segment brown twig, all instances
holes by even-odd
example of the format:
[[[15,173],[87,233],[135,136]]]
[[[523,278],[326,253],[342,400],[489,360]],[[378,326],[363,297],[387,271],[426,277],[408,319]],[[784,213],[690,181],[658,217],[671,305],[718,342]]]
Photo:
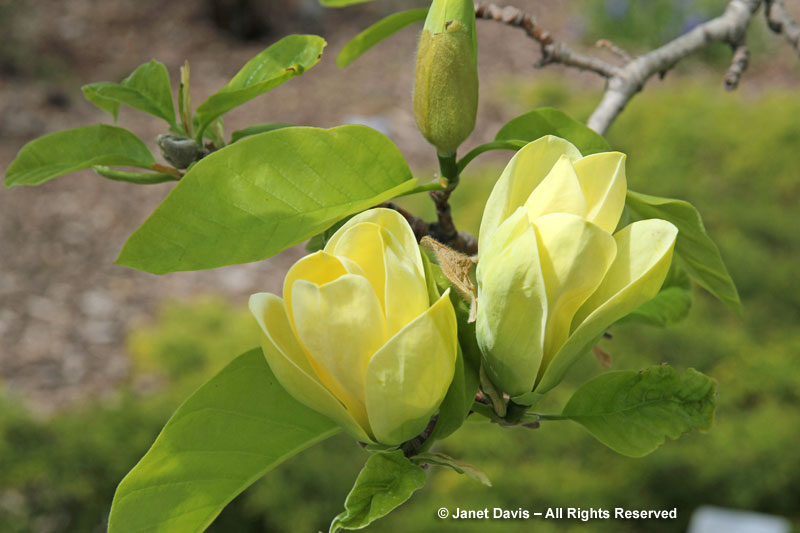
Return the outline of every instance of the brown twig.
[[[736,85],[747,64],[747,53],[744,47],[744,38],[751,19],[763,0],[731,0],[722,15],[697,26],[668,43],[644,55],[629,59],[620,67],[597,58],[577,53],[562,43],[555,42],[548,32],[538,27],[533,17],[515,8],[501,8],[493,4],[476,5],[476,14],[479,18],[493,20],[525,29],[526,33],[541,45],[542,57],[536,66],[542,66],[555,63],[595,72],[607,79],[606,89],[601,101],[587,122],[588,126],[599,133],[604,133],[631,99],[654,74],[662,75],[685,57],[711,44],[722,42],[731,44],[735,49],[733,64],[726,77],[726,87]],[[800,28],[788,18],[779,0],[768,0],[773,15],[771,25],[774,31],[780,31],[796,48],[800,42]]]
[[[601,39],[596,42],[595,46],[598,48],[604,48],[608,50],[619,58],[624,62],[627,63],[634,60],[634,57],[625,50],[615,44],[607,39]]]
[[[766,0],[765,16],[770,29],[777,34],[783,34],[786,39],[799,55],[800,53],[800,25],[794,22],[784,8],[782,0]]]
[[[558,63],[584,70],[589,70],[606,77],[610,77],[618,73],[618,67],[600,59],[575,52],[565,44],[554,41],[550,33],[536,24],[534,17],[513,6],[500,7],[491,3],[485,4],[475,3],[476,18],[492,20],[523,29],[529,37],[540,43],[542,56],[535,66],[539,67],[554,63]]]

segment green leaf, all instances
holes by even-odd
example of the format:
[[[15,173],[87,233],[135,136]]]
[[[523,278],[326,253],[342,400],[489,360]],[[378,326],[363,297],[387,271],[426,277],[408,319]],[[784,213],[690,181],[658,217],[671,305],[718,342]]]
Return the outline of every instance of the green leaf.
[[[145,172],[127,171],[115,169],[106,166],[96,165],[91,168],[98,174],[112,180],[140,184],[157,184],[169,181],[177,181],[176,177],[168,174],[157,172]]]
[[[345,7],[351,5],[369,2],[373,0],[319,0],[320,5],[327,7]]]
[[[716,395],[716,382],[693,369],[688,369],[682,377],[672,368],[667,366],[657,366],[641,371],[625,371],[609,372],[596,377],[585,383],[573,394],[562,412],[562,416],[580,423],[599,441],[621,454],[634,457],[643,456],[653,451],[664,442],[666,437],[677,439],[682,434],[692,430],[707,430],[712,426]]]
[[[307,127],[284,128],[245,138],[205,157],[191,168],[157,209],[129,239],[123,248],[116,263],[153,273],[206,269],[264,259],[313,236],[347,215],[364,210],[413,188],[417,184],[397,147],[385,136],[365,126],[347,125],[326,130]]]
[[[109,521],[109,533],[134,531],[167,532],[204,530],[231,500],[265,473],[290,457],[338,432],[339,428],[331,421],[297,402],[283,390],[272,374],[260,349],[254,349],[238,357],[188,399],[172,416],[149,451],[121,482],[114,496]]]
[[[245,137],[276,130],[288,127],[292,127],[294,125],[280,122],[273,122],[269,123],[266,123],[254,125],[241,130],[233,131],[230,142],[233,143]]]
[[[236,107],[280,85],[295,76],[301,75],[304,71],[314,66],[319,60],[326,43],[323,38],[313,35],[289,35],[268,47],[245,64],[229,83],[202,103],[196,110],[199,122],[198,137],[214,119]]]
[[[19,152],[6,171],[5,186],[10,187],[20,185],[37,185],[64,174],[89,168],[95,165],[110,165],[140,167],[149,169],[155,160],[145,144],[132,133],[125,129],[109,125],[99,124],[51,133],[27,143]]]
[[[417,464],[428,464],[450,468],[459,474],[463,474],[476,481],[488,487],[493,486],[485,472],[479,468],[466,462],[460,461],[441,453],[420,453],[410,459]]]
[[[690,203],[680,200],[651,196],[628,190],[626,204],[643,219],[660,218],[673,223],[679,231],[675,246],[675,252],[689,276],[736,312],[741,314],[741,304],[736,287],[723,261],[718,248],[706,232],[699,212]]]
[[[584,156],[596,153],[609,151],[610,147],[605,139],[582,123],[577,121],[561,111],[553,108],[539,108],[513,119],[504,125],[495,136],[495,140],[517,140],[532,141],[546,135],[554,135],[565,139],[575,145]]]
[[[82,90],[86,99],[110,113],[116,119],[120,103],[163,119],[172,126],[176,126],[175,113],[169,76],[166,67],[160,62],[154,60],[140,66],[131,74],[120,83],[102,82],[82,86]]]
[[[345,511],[334,518],[330,528],[330,533],[334,533],[343,529],[360,529],[384,516],[409,499],[414,492],[424,486],[426,478],[424,470],[407,459],[400,450],[374,453],[366,462],[345,502]]]
[[[337,66],[344,68],[365,52],[398,31],[414,23],[424,21],[428,12],[428,8],[418,8],[392,14],[370,26],[347,43],[342,49],[336,59]]]
[[[658,294],[652,299],[618,321],[618,324],[631,322],[663,327],[675,324],[686,318],[692,305],[692,298],[691,287],[688,276],[682,268],[674,261]]]

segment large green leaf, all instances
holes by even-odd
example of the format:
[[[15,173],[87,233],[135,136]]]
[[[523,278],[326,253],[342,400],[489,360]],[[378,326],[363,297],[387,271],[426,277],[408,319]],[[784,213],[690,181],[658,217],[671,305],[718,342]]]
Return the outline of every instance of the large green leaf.
[[[149,169],[156,162],[144,143],[128,130],[114,126],[99,124],[61,131],[46,135],[28,143],[22,148],[6,171],[5,186],[10,187],[20,185],[37,185],[61,175],[99,165],[131,166]]]
[[[605,139],[582,123],[575,120],[563,112],[553,108],[539,108],[513,119],[504,125],[495,136],[495,140],[517,140],[532,141],[546,135],[554,135],[566,139],[576,146],[584,156],[596,153],[609,151],[610,147]]]
[[[658,294],[652,299],[645,303],[617,322],[618,323],[636,322],[659,327],[665,327],[679,322],[687,316],[692,304],[692,298],[690,281],[684,270],[674,261]]]
[[[366,209],[412,189],[416,182],[397,147],[385,136],[365,126],[347,125],[326,130],[307,127],[284,128],[245,138],[205,157],[193,166],[150,217],[129,239],[123,248],[117,263],[153,273],[206,269],[264,259],[313,236],[347,215]]]
[[[672,368],[667,366],[657,366],[641,371],[625,371],[609,372],[596,377],[585,383],[576,391],[564,408],[562,415],[583,425],[597,439],[619,453],[634,457],[646,455],[654,450],[665,441],[666,437],[677,439],[682,434],[692,430],[708,430],[712,424],[716,397],[716,383],[708,377],[692,369],[688,369],[682,377]]]
[[[120,83],[102,82],[86,85],[82,87],[83,94],[90,102],[107,111],[116,119],[120,103],[164,119],[172,126],[176,127],[175,112],[172,97],[172,93],[168,71],[162,63],[154,60],[140,66],[131,74]]]
[[[333,422],[297,402],[282,389],[272,374],[260,349],[254,349],[240,356],[191,396],[170,419],[149,451],[121,482],[114,497],[109,520],[109,532],[202,532],[232,499],[266,472],[292,456],[340,431]]]
[[[270,46],[246,63],[230,82],[196,108],[199,125],[198,132],[199,136],[214,119],[236,107],[266,92],[311,68],[320,60],[322,51],[326,44],[324,39],[315,35],[298,35],[294,34],[283,38]]]
[[[392,14],[365,29],[344,46],[337,57],[336,62],[340,68],[345,67],[365,52],[398,31],[414,23],[424,21],[428,12],[428,8],[418,8]]]
[[[381,518],[406,501],[417,490],[424,486],[426,477],[424,470],[407,459],[400,450],[387,452],[379,452],[372,455],[366,462],[345,502],[345,511],[333,519],[329,533],[334,533],[343,529],[360,529]]]
[[[660,218],[673,223],[679,231],[675,246],[675,252],[680,259],[682,265],[693,279],[735,311],[741,314],[741,304],[736,287],[722,259],[719,250],[706,231],[699,213],[690,203],[680,200],[652,196],[634,192],[629,190],[627,194],[627,205],[637,214],[643,218]]]

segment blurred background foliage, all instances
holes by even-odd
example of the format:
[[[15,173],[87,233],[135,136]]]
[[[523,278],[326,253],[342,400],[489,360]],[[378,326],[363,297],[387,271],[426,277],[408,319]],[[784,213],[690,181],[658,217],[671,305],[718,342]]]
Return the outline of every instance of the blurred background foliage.
[[[484,522],[444,523],[432,518],[437,507],[580,507],[679,508],[679,523],[653,521],[537,522],[538,531],[674,531],[683,529],[694,507],[711,504],[783,515],[800,525],[800,454],[796,452],[800,434],[800,392],[798,388],[800,337],[795,329],[800,313],[795,271],[800,261],[800,237],[794,223],[800,188],[796,172],[796,148],[800,143],[800,102],[794,94],[769,90],[757,97],[719,97],[719,89],[685,81],[679,90],[650,90],[635,99],[608,134],[612,146],[628,153],[628,180],[632,189],[690,200],[702,211],[709,232],[717,241],[741,292],[745,313],[741,320],[698,288],[689,319],[667,331],[629,324],[613,328],[613,339],[602,341],[616,368],[636,368],[666,362],[680,368],[694,367],[719,380],[719,407],[713,431],[687,436],[642,459],[628,459],[604,448],[579,427],[566,422],[545,422],[539,430],[508,430],[478,422],[467,424],[456,436],[441,443],[442,451],[484,468],[495,484],[491,490],[449,471],[434,470],[421,494],[377,526],[379,531],[405,531],[411,522],[418,531],[483,531]],[[129,385],[117,395],[41,420],[6,399],[0,407],[0,509],[0,523],[10,525],[10,531],[101,531],[115,485],[146,450],[173,409],[195,388],[235,355],[258,343],[257,329],[247,312],[217,297],[188,302],[167,302],[152,323],[132,330],[127,343],[135,371]],[[366,455],[347,437],[337,437],[291,460],[237,498],[212,527],[212,531],[307,531],[322,529],[339,508]],[[589,113],[591,99],[556,80],[541,79],[531,86],[504,79],[496,96],[523,110],[540,105],[556,105],[582,119]],[[483,200],[502,166],[486,164],[469,169],[455,198],[454,211],[467,229],[477,231]],[[542,408],[557,409],[579,383],[603,369],[588,355]],[[529,531],[529,522],[492,522],[496,530]],[[428,209],[425,198],[406,200],[407,207]]]
[[[422,493],[373,528],[377,531],[449,531],[485,531],[486,522],[441,522],[433,516],[438,508],[520,507],[539,510],[549,507],[679,508],[678,523],[654,521],[535,522],[536,531],[683,531],[693,509],[704,503],[787,516],[800,528],[800,424],[799,351],[800,292],[796,282],[800,251],[796,214],[800,193],[795,150],[800,146],[800,100],[795,92],[764,88],[754,93],[721,94],[718,79],[698,81],[681,80],[664,90],[653,84],[631,102],[607,135],[612,147],[628,153],[628,183],[633,190],[689,200],[699,209],[738,286],[745,309],[742,320],[698,288],[689,319],[666,331],[631,324],[617,327],[602,348],[612,355],[614,368],[639,368],[665,362],[680,368],[694,367],[719,381],[718,418],[712,432],[687,436],[642,459],[623,458],[594,441],[583,429],[568,422],[545,422],[539,430],[505,429],[479,422],[469,423],[454,437],[441,443],[440,450],[485,469],[495,486],[488,489],[450,471],[433,470]],[[257,327],[247,311],[220,297],[208,297],[188,302],[166,302],[151,323],[137,325],[127,336],[132,377],[117,393],[47,417],[36,415],[14,399],[0,394],[0,530],[12,532],[103,531],[115,485],[146,451],[173,410],[198,386],[240,352],[258,344]],[[338,511],[367,454],[346,437],[338,436],[294,458],[246,491],[224,511],[209,531],[321,531]],[[587,43],[603,36],[636,50],[653,46],[723,9],[724,0],[646,2],[612,0],[586,3],[580,23]],[[482,89],[491,104],[521,113],[538,106],[556,106],[584,121],[599,98],[597,93],[539,72],[532,81],[496,79]],[[477,232],[484,201],[507,158],[484,156],[468,169],[452,205],[462,228]],[[604,369],[587,355],[541,409],[558,410],[577,384]],[[6,73],[20,67],[16,50],[0,45],[0,65]],[[403,205],[430,219],[433,211],[427,198],[406,198]],[[530,531],[531,521],[491,522],[492,531]],[[720,46],[699,59],[715,63],[730,52]],[[13,4],[0,0],[0,20]]]

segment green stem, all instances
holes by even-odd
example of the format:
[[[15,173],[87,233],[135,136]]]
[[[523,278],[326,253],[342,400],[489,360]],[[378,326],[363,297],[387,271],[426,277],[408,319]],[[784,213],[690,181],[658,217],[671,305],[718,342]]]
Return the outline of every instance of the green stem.
[[[563,420],[570,420],[570,417],[560,415],[548,414],[530,413],[542,420],[550,420],[554,421]]]
[[[440,168],[441,176],[447,180],[447,189],[451,191],[458,185],[459,179],[459,171],[456,159],[456,153],[452,154],[437,154]]]
[[[480,145],[469,152],[457,162],[457,171],[458,173],[462,172],[467,165],[480,154],[493,150],[518,150],[527,144],[527,141],[517,140],[499,140]]]
[[[406,196],[423,192],[437,191],[441,191],[446,189],[446,187],[438,183],[432,183],[424,185],[418,186],[411,190],[396,196],[396,198]]]

